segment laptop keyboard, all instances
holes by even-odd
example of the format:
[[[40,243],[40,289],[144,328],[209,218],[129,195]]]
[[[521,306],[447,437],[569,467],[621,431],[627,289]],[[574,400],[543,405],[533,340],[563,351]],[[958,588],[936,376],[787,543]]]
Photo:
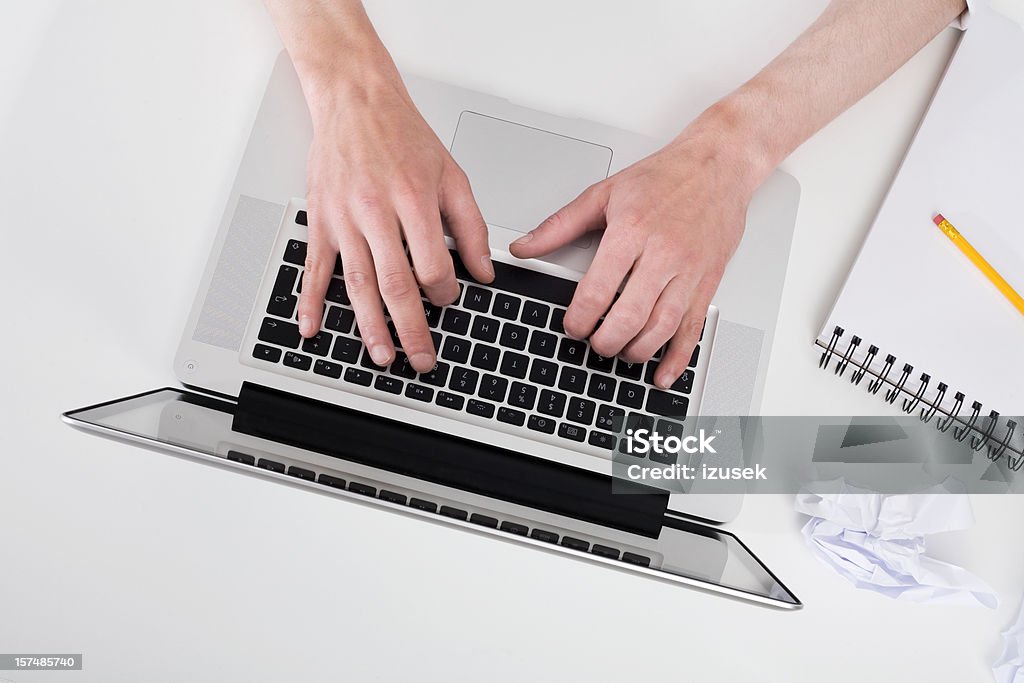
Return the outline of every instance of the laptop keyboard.
[[[442,308],[423,300],[424,311],[439,359],[432,372],[419,374],[410,366],[390,318],[386,318],[396,347],[396,359],[385,369],[374,364],[359,336],[339,259],[326,294],[321,331],[310,339],[302,340],[296,320],[307,243],[291,238],[285,247],[269,299],[263,311],[252,355],[258,361],[287,368],[288,374],[311,374],[320,382],[361,387],[412,407],[428,404],[490,422],[505,430],[567,446],[586,444],[610,457],[622,428],[655,428],[663,435],[683,435],[682,422],[690,407],[696,372],[702,344],[695,347],[687,369],[667,392],[651,384],[664,348],[645,364],[598,356],[586,342],[565,337],[562,320],[578,283],[567,279],[494,261],[495,281],[487,286],[475,282],[454,250],[450,250],[460,288],[459,300]],[[305,225],[305,212],[299,211],[295,222]],[[675,455],[654,455],[670,464]]]

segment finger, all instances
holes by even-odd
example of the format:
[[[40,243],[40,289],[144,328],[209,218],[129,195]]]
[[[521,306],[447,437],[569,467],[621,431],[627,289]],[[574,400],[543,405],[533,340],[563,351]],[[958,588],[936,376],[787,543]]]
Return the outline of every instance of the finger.
[[[580,280],[563,320],[563,326],[569,336],[578,339],[584,339],[591,334],[601,316],[607,312],[620,286],[634,264],[636,257],[636,249],[627,243],[625,235],[606,232],[598,248],[590,267]]]
[[[376,272],[378,289],[387,307],[403,349],[406,353],[413,368],[419,372],[429,372],[436,363],[435,351],[427,324],[418,286],[402,246],[396,218],[391,225],[376,225],[368,224],[366,233]]]
[[[683,317],[682,321],[656,371],[654,379],[656,385],[662,388],[669,388],[685,371],[693,351],[702,333],[708,309],[718,281],[706,277],[694,293],[691,304]]]
[[[675,277],[663,290],[652,310],[649,319],[641,331],[630,341],[626,344],[621,353],[624,360],[631,363],[642,363],[650,359],[678,330],[682,319],[688,308],[693,289],[689,283],[680,277]]]
[[[446,305],[455,301],[459,293],[459,289],[451,257],[445,245],[441,221],[436,199],[427,196],[418,200],[412,205],[399,207],[399,218],[408,244],[414,267],[413,274],[430,301],[437,305]]]
[[[468,179],[462,171],[452,174],[446,185],[442,188],[440,209],[445,218],[461,259],[476,281],[488,283],[494,280],[494,269],[491,261],[487,227],[472,193]]]
[[[395,357],[394,347],[384,317],[380,293],[377,286],[372,255],[366,242],[360,233],[350,226],[343,226],[337,237],[340,244],[346,290],[351,301],[360,335],[374,363],[382,367],[387,366]]]
[[[298,318],[300,333],[305,338],[314,336],[320,329],[326,292],[332,276],[337,250],[332,240],[322,211],[310,205],[308,215],[309,223],[308,242],[302,282],[302,289],[298,305]]]
[[[666,266],[661,255],[649,250],[643,253],[634,266],[631,274],[621,294],[611,307],[596,332],[591,335],[591,343],[596,352],[606,357],[613,357],[619,354],[626,345],[640,333],[650,318],[655,305],[665,288],[672,279],[671,271]]]
[[[568,204],[544,221],[536,228],[511,244],[509,248],[511,253],[518,258],[531,258],[547,254],[571,242],[587,232],[605,227],[605,213],[608,195],[607,184],[603,182],[591,186]]]

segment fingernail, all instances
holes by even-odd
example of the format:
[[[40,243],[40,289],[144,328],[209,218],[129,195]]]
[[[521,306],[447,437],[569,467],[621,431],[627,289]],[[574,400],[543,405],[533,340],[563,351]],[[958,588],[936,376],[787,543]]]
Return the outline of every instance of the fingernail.
[[[426,353],[417,353],[410,357],[410,362],[413,367],[418,369],[421,368],[426,368],[428,372],[430,367],[431,369],[435,363],[433,355]]]
[[[660,379],[656,378],[655,382],[658,387],[663,389],[667,389],[671,387],[675,380],[671,376],[667,379],[663,374]]]
[[[485,255],[481,257],[481,267],[489,277],[494,277],[494,270],[493,265],[489,256]]]
[[[315,333],[314,326],[314,322],[313,318],[307,315],[300,316],[300,328],[302,336],[310,336]]]
[[[387,365],[391,362],[391,351],[387,346],[380,344],[370,347],[369,351],[371,358],[376,365],[383,367]]]
[[[531,241],[534,237],[534,232],[529,232],[524,235],[513,242],[512,244],[517,245],[522,245],[526,244]]]

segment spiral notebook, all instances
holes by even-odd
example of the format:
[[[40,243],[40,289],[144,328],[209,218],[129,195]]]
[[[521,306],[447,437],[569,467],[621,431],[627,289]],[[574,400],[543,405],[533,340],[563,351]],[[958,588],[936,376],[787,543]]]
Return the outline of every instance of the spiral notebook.
[[[1020,470],[1024,460],[1024,346],[1024,317],[932,223],[932,216],[941,211],[1018,292],[1024,292],[1024,29],[991,12],[973,16],[846,282],[816,342],[823,350],[818,363],[857,387],[902,408],[996,460],[1005,456],[1009,469]]]

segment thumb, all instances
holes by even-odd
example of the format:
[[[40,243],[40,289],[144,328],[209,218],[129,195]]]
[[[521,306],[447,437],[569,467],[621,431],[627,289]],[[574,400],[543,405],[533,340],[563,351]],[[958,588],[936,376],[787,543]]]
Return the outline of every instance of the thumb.
[[[605,227],[605,211],[607,204],[607,194],[606,185],[602,182],[591,186],[572,201],[541,223],[538,227],[512,243],[509,248],[510,252],[518,258],[532,258],[545,255],[571,242],[587,232]]]

